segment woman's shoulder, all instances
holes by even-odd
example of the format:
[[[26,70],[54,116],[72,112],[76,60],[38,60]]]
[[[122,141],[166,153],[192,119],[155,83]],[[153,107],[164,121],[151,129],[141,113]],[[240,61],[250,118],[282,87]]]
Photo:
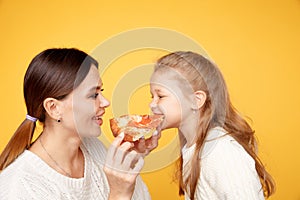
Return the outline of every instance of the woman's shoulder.
[[[34,156],[30,151],[26,150],[22,153],[22,154],[18,156],[18,158],[3,170],[0,174],[0,193],[3,195],[14,195],[14,192],[18,191],[21,192],[26,187],[25,183],[33,178],[36,170],[35,170],[34,166],[39,165],[39,164]],[[36,178],[38,178],[38,174],[36,174]]]
[[[20,177],[21,174],[26,171],[30,171],[32,166],[36,161],[36,159],[33,159],[33,156],[31,152],[27,150],[26,150],[15,159],[17,160],[15,160],[2,171],[1,171],[0,175],[0,179],[1,181],[7,177]]]
[[[98,161],[98,159],[102,160],[105,159],[107,151],[107,150],[104,144],[96,137],[93,137],[89,138],[85,138],[81,141],[83,141],[83,145],[88,153],[93,157],[95,157]]]
[[[103,141],[101,141],[96,137],[86,137],[88,138],[83,138],[83,144],[87,147],[94,149],[96,149],[106,151],[106,148],[102,142]]]

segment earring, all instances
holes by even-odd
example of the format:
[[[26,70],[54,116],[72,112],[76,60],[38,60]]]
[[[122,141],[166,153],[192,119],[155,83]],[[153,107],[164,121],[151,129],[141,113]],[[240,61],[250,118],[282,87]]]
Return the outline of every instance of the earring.
[[[55,120],[59,123],[62,121],[59,119]]]
[[[196,114],[196,111],[199,109],[195,108],[192,107],[191,109],[193,114]]]

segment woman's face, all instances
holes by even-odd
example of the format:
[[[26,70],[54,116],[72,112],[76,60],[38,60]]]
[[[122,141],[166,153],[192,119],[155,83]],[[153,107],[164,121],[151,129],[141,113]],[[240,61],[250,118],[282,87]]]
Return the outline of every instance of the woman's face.
[[[162,124],[162,129],[173,128],[179,128],[184,122],[187,119],[191,112],[191,106],[192,102],[190,96],[191,98],[192,90],[184,87],[187,87],[182,85],[186,83],[186,81],[179,80],[180,75],[176,71],[169,70],[165,71],[158,71],[154,72],[151,78],[150,83],[150,89],[153,99],[150,105],[151,109],[154,114],[164,114],[164,121]]]
[[[103,122],[102,118],[105,112],[105,108],[109,106],[110,102],[102,95],[103,87],[102,89],[103,84],[99,76],[99,73],[96,67],[92,65],[86,77],[80,85],[69,95],[65,101],[65,106],[62,118],[65,128],[72,132],[76,132],[82,137],[95,137],[99,136],[101,132],[100,127]]]

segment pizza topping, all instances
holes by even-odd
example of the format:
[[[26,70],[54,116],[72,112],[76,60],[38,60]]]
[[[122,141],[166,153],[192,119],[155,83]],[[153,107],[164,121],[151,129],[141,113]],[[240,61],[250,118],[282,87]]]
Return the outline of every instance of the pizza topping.
[[[110,118],[110,123],[111,129],[114,135],[115,136],[116,136],[122,132],[124,132],[125,136],[124,140],[129,141],[134,141],[139,140],[142,136],[147,137],[151,137],[152,133],[155,131],[157,126],[161,123],[163,119],[163,115],[124,115],[119,117],[111,119]]]

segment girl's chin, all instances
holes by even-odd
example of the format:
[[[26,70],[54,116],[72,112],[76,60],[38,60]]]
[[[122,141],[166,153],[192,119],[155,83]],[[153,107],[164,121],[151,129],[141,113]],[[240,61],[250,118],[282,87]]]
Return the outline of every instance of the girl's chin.
[[[165,122],[164,121],[161,125],[160,127],[159,125],[159,130],[163,130],[175,128],[179,128],[179,126],[175,124],[169,124]]]

